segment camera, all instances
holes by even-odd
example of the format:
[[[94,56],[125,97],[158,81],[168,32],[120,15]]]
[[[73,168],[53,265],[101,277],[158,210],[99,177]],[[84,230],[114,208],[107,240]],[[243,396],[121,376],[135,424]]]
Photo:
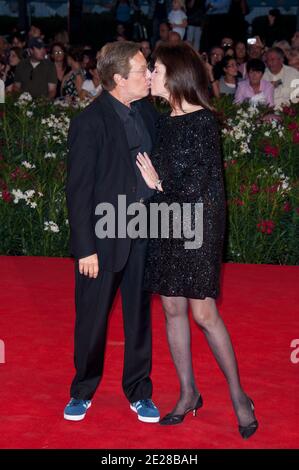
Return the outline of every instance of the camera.
[[[252,37],[253,38],[249,38],[247,39],[247,43],[248,45],[252,45],[256,44],[257,41],[256,38]]]

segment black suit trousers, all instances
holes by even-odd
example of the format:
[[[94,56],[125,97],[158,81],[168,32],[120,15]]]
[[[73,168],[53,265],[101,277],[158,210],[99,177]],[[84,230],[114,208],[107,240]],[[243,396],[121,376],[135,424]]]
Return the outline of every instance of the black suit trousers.
[[[150,305],[150,295],[142,289],[147,240],[138,239],[131,241],[131,247],[128,259],[122,271],[118,272],[101,271],[100,265],[97,279],[91,278],[79,273],[77,261],[75,267],[75,291],[76,313],[75,338],[75,355],[74,355],[76,374],[71,386],[71,397],[88,400],[92,398],[100,382],[103,373],[104,357],[106,341],[108,316],[118,289],[120,287],[121,294],[124,325],[125,343],[124,363],[122,383],[124,392],[129,402],[134,402],[140,399],[150,398],[152,394],[152,385],[150,377],[152,349]]]

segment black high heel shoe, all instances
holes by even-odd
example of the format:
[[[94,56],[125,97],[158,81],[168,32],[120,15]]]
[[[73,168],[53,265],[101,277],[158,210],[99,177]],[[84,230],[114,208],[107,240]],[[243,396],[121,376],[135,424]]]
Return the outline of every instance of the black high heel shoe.
[[[189,408],[182,414],[174,414],[170,413],[166,415],[163,419],[159,421],[159,424],[164,425],[174,425],[182,423],[185,417],[188,413],[192,411],[194,418],[197,414],[197,410],[203,406],[203,401],[201,395],[200,395],[197,400],[196,404],[193,408]]]
[[[258,427],[258,422],[256,419],[250,423],[246,426],[243,426],[239,425],[239,432],[241,436],[243,439],[247,439],[249,438],[257,431]],[[248,397],[250,401],[252,410],[254,413],[254,404],[252,399]]]

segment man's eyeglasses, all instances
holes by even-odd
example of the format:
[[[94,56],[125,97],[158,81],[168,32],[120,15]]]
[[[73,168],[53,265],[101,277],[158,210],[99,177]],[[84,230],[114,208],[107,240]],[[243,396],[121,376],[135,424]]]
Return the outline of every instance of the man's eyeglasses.
[[[137,73],[142,74],[145,78],[150,71],[149,68],[144,69],[146,70],[132,70],[128,73],[130,74],[131,73]]]

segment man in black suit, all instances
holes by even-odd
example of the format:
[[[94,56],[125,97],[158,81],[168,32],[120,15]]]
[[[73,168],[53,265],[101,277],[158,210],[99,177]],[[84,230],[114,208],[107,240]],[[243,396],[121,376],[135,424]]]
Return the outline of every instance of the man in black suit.
[[[76,313],[75,340],[75,361],[76,373],[71,386],[71,399],[64,411],[64,419],[76,421],[83,419],[102,376],[108,316],[118,288],[121,290],[125,337],[125,353],[122,385],[131,408],[142,422],[159,422],[159,411],[151,400],[152,386],[150,376],[152,351],[151,344],[150,296],[142,288],[147,240],[141,238],[133,239],[127,236],[112,238],[99,238],[94,230],[99,219],[95,210],[100,203],[112,204],[115,209],[117,222],[119,214],[117,205],[119,195],[126,196],[127,205],[138,202],[143,203],[151,194],[144,181],[136,164],[136,157],[139,151],[150,153],[154,139],[156,111],[145,97],[149,94],[150,75],[145,58],[139,50],[139,46],[130,42],[108,43],[101,51],[98,62],[98,69],[103,89],[102,94],[79,115],[72,120],[68,140],[67,202],[71,235],[71,251],[75,258],[75,291]]]

